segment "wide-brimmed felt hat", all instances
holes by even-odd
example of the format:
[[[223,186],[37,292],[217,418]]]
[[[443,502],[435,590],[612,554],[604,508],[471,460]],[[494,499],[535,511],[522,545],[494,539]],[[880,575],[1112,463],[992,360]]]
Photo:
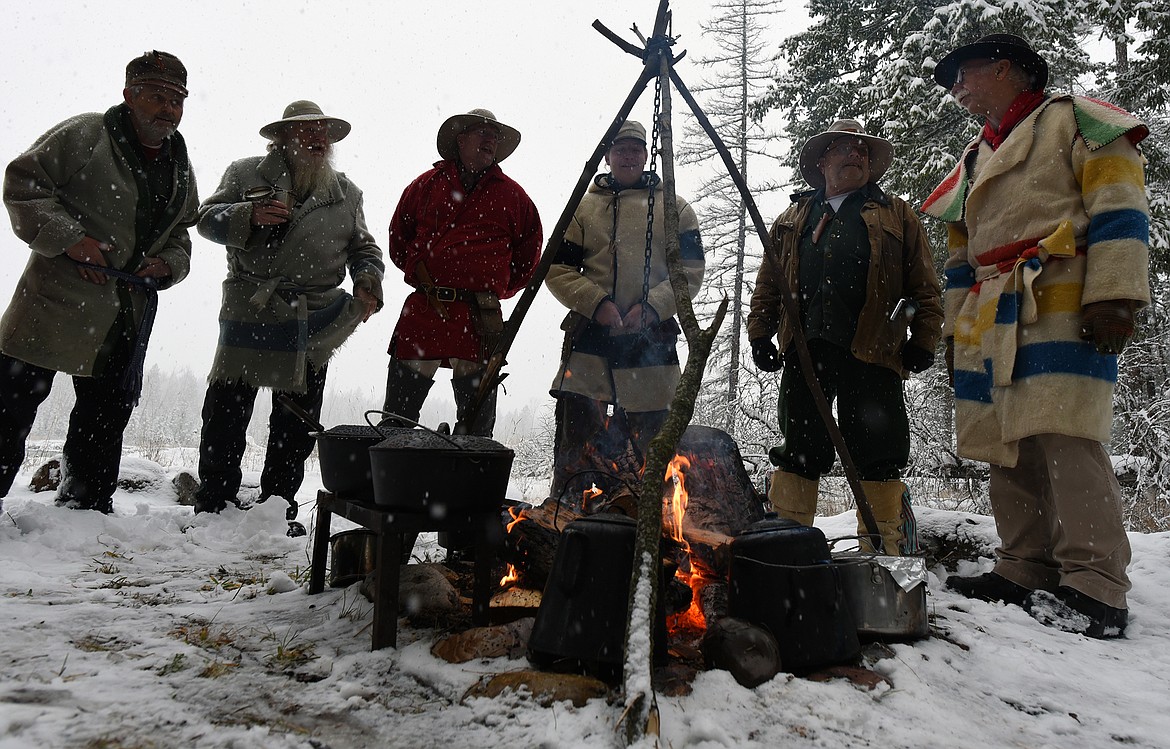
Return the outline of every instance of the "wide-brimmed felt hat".
[[[177,57],[167,52],[152,50],[128,62],[126,69],[125,85],[127,88],[137,85],[154,85],[174,91],[185,97],[189,94],[187,87],[187,69]]]
[[[1035,76],[1034,90],[1040,91],[1046,87],[1049,75],[1048,66],[1044,59],[1034,51],[1027,40],[1017,35],[1004,33],[983,36],[975,42],[958,47],[939,61],[934,70],[933,77],[940,86],[949,90],[955,83],[961,63],[973,59],[1005,59],[1017,64],[1025,71]]]
[[[854,119],[842,119],[834,122],[829,129],[810,138],[803,146],[799,158],[799,166],[801,174],[809,185],[819,189],[825,187],[825,179],[817,164],[823,154],[835,140],[847,136],[853,136],[865,142],[869,148],[870,181],[877,181],[891,165],[893,156],[893,146],[891,142],[883,138],[866,134],[860,122]]]
[[[281,128],[286,125],[304,122],[315,122],[319,121],[327,123],[329,138],[331,142],[340,141],[348,135],[351,129],[350,123],[337,117],[326,116],[316,103],[306,100],[297,100],[285,107],[282,119],[272,122],[260,129],[259,133],[266,139],[275,140]]]
[[[499,137],[496,148],[495,161],[501,162],[514,152],[520,143],[521,135],[518,130],[497,120],[494,114],[489,109],[475,108],[464,114],[455,115],[446,119],[439,128],[436,138],[436,145],[439,155],[446,160],[455,160],[459,157],[456,136],[477,125],[487,124],[499,129]]]

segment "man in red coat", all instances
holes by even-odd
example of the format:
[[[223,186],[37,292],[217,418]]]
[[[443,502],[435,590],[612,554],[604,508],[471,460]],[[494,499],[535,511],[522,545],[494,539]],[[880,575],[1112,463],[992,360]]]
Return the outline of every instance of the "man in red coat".
[[[498,167],[518,146],[522,135],[515,129],[496,120],[493,113],[483,108],[447,118],[439,129],[436,144],[441,159],[406,187],[392,218],[389,234],[389,257],[404,273],[404,280],[415,289],[405,301],[389,347],[390,360],[384,410],[416,422],[439,367],[450,367],[458,421],[466,423],[479,383],[503,326],[500,302],[523,289],[536,270],[543,236],[537,209],[523,189]],[[495,393],[494,389],[468,428],[471,434],[491,437],[495,420]]]

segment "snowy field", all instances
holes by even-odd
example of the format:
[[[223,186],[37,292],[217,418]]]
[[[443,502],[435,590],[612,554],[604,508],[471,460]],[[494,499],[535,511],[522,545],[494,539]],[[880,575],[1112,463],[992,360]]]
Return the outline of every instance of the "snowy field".
[[[466,691],[486,676],[529,667],[526,661],[503,658],[452,666],[429,653],[440,632],[402,626],[397,649],[369,651],[370,604],[352,587],[308,596],[309,540],[286,538],[282,502],[198,518],[177,502],[166,471],[139,459],[123,465],[149,479],[146,490],[116,493],[114,516],[55,508],[50,493],[33,494],[22,474],[0,514],[0,749],[204,747],[243,749],[384,747],[569,748],[620,746],[619,707],[597,699],[578,709],[567,702],[544,707],[525,693],[464,699]],[[947,572],[939,567],[929,575],[930,639],[892,646],[892,656],[869,665],[893,682],[870,691],[841,680],[819,683],[782,674],[755,689],[742,688],[724,671],[702,672],[688,697],[660,697],[663,747],[814,747],[1097,748],[1170,746],[1170,534],[1133,535],[1131,623],[1122,641],[1096,641],[1046,628],[1015,607],[968,601],[942,588]],[[962,527],[991,546],[995,535],[989,518],[923,509],[919,524],[935,530]],[[828,536],[849,534],[854,519],[849,514],[817,520]],[[318,476],[306,479],[301,517],[309,522]],[[991,559],[960,565],[960,574],[986,570]],[[438,556],[432,537],[420,549]]]

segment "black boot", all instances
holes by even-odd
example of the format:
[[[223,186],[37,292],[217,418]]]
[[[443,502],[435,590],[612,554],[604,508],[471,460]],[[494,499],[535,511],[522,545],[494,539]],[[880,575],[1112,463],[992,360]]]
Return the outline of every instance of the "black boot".
[[[1123,636],[1128,622],[1128,611],[1110,606],[1070,587],[1060,585],[1055,593],[1036,591],[1029,596],[1023,606],[1030,615],[1044,625],[1098,639],[1111,639]]]
[[[946,581],[945,586],[969,598],[991,602],[1001,602],[1022,607],[1033,591],[1023,586],[1017,584],[993,572],[989,572],[977,576],[967,577],[950,576]]]
[[[389,363],[385,399],[382,409],[385,412],[397,415],[414,422],[419,422],[421,409],[433,384],[433,380],[420,374],[405,366],[393,357]],[[382,421],[382,425],[389,426],[400,425],[394,420],[386,416]]]
[[[473,422],[468,422],[468,416],[478,390],[483,374],[478,373],[452,379],[452,386],[456,407],[456,414],[458,422],[467,426],[466,434],[487,437],[492,437],[496,415],[496,399],[497,391],[494,387],[484,400]]]
[[[307,531],[303,524],[295,520],[299,512],[299,503],[294,499],[282,497],[289,505],[285,513],[289,525],[287,533],[288,537],[302,537],[306,535]],[[262,495],[255,503],[260,504],[266,502],[271,495]]]

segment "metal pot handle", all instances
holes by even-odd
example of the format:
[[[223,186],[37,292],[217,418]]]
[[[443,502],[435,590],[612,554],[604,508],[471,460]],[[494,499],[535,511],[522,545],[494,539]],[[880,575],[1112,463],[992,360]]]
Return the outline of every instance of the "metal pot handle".
[[[874,534],[860,534],[858,535],[849,535],[832,538],[827,540],[831,552],[834,551],[835,544],[841,541],[855,540],[860,542],[863,539],[872,539]],[[859,547],[858,553],[864,555],[875,556],[877,553],[865,552],[861,552]]]
[[[440,432],[408,419],[393,413],[376,409],[372,409],[365,412],[364,417],[368,424],[377,431],[382,438],[386,439],[387,435],[382,432],[380,428],[380,424],[376,424],[369,418],[370,414],[377,413],[403,424],[420,428],[443,439],[456,448],[461,450],[466,449],[462,445]]]

